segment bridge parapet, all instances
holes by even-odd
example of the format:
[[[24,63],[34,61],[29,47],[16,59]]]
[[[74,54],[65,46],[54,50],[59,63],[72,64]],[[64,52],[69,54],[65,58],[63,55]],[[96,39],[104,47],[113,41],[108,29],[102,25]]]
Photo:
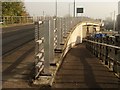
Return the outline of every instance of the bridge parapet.
[[[77,44],[82,43],[83,33],[82,34],[83,30],[82,30],[83,25],[86,25],[86,23],[82,23],[81,20],[81,18],[50,18],[49,20],[39,21],[35,22],[35,40],[36,44],[35,55],[35,78],[40,78],[36,80],[35,79],[35,83],[40,84],[49,84],[51,85],[55,75],[58,69],[62,62],[62,60],[66,54],[73,46]],[[88,21],[86,20],[85,20],[86,22]],[[93,26],[93,23],[92,24]]]

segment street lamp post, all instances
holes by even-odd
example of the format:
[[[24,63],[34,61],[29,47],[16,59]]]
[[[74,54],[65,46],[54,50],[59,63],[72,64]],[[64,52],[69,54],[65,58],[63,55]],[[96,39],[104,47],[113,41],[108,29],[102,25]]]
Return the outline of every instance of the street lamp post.
[[[74,1],[74,11],[73,9],[74,13],[73,11],[74,14],[74,18],[75,16],[75,0]]]
[[[57,18],[57,0],[56,0],[55,11],[55,15]]]
[[[69,4],[69,18],[70,16],[70,2]]]

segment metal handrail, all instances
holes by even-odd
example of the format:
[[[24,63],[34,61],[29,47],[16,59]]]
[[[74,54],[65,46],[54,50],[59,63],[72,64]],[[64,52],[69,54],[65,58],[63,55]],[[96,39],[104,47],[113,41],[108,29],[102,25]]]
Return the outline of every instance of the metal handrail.
[[[87,41],[92,43],[105,46],[117,49],[120,49],[120,47],[118,46],[111,45],[104,43],[102,43],[90,40],[85,39],[82,41]]]
[[[120,70],[119,70],[119,67],[120,67],[120,60],[119,60],[120,58],[116,58],[116,54],[118,57],[119,53],[117,53],[117,51],[120,51],[120,47],[119,46],[115,46],[115,45],[109,45],[110,44],[102,43],[102,42],[92,41],[92,40],[84,39],[85,42],[86,44],[86,46],[88,48],[88,50],[90,50],[96,56],[100,58],[100,60],[102,60],[102,62],[104,62],[105,65],[108,66],[109,69],[115,72],[116,75],[117,75],[118,78],[120,78]],[[112,53],[114,54],[111,56]],[[111,49],[114,49],[111,51]],[[112,62],[113,64],[111,64]],[[111,52],[114,51],[114,52]],[[89,42],[87,43],[87,42]],[[95,39],[95,38],[94,38]],[[102,56],[103,56],[103,57]]]

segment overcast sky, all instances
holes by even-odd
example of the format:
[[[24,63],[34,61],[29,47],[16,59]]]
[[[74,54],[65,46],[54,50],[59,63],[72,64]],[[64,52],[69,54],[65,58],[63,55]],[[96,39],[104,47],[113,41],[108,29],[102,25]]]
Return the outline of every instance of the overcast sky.
[[[44,15],[54,16],[55,14],[55,5],[56,5],[55,1],[57,1],[57,15],[60,16],[64,16],[69,15],[69,14],[73,16],[73,4],[74,0],[68,0],[70,1],[66,0],[68,1],[64,0],[33,0],[35,1],[31,0],[24,0],[27,11],[31,14],[29,15],[39,16],[43,15],[43,11],[44,13]],[[112,17],[113,19],[114,14],[114,10],[117,16],[118,10],[118,0],[105,0],[100,2],[100,0],[89,0],[89,3],[88,0],[75,0],[76,4],[76,8],[79,7],[83,7],[84,9],[84,14],[83,12],[82,16],[86,16],[94,18],[100,18],[105,19],[107,17]],[[77,15],[79,16],[82,14]]]

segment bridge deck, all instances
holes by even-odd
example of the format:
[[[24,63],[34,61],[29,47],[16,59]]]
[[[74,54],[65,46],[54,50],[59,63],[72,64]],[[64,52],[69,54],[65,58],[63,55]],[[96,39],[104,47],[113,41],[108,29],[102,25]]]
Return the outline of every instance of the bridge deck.
[[[53,87],[54,88],[120,88],[120,81],[113,73],[109,71],[107,67],[103,66],[103,64],[101,64],[99,60],[88,51],[83,44],[79,44],[81,45],[76,46],[70,50],[64,59],[64,60],[60,68],[57,73],[57,75],[54,82]]]

